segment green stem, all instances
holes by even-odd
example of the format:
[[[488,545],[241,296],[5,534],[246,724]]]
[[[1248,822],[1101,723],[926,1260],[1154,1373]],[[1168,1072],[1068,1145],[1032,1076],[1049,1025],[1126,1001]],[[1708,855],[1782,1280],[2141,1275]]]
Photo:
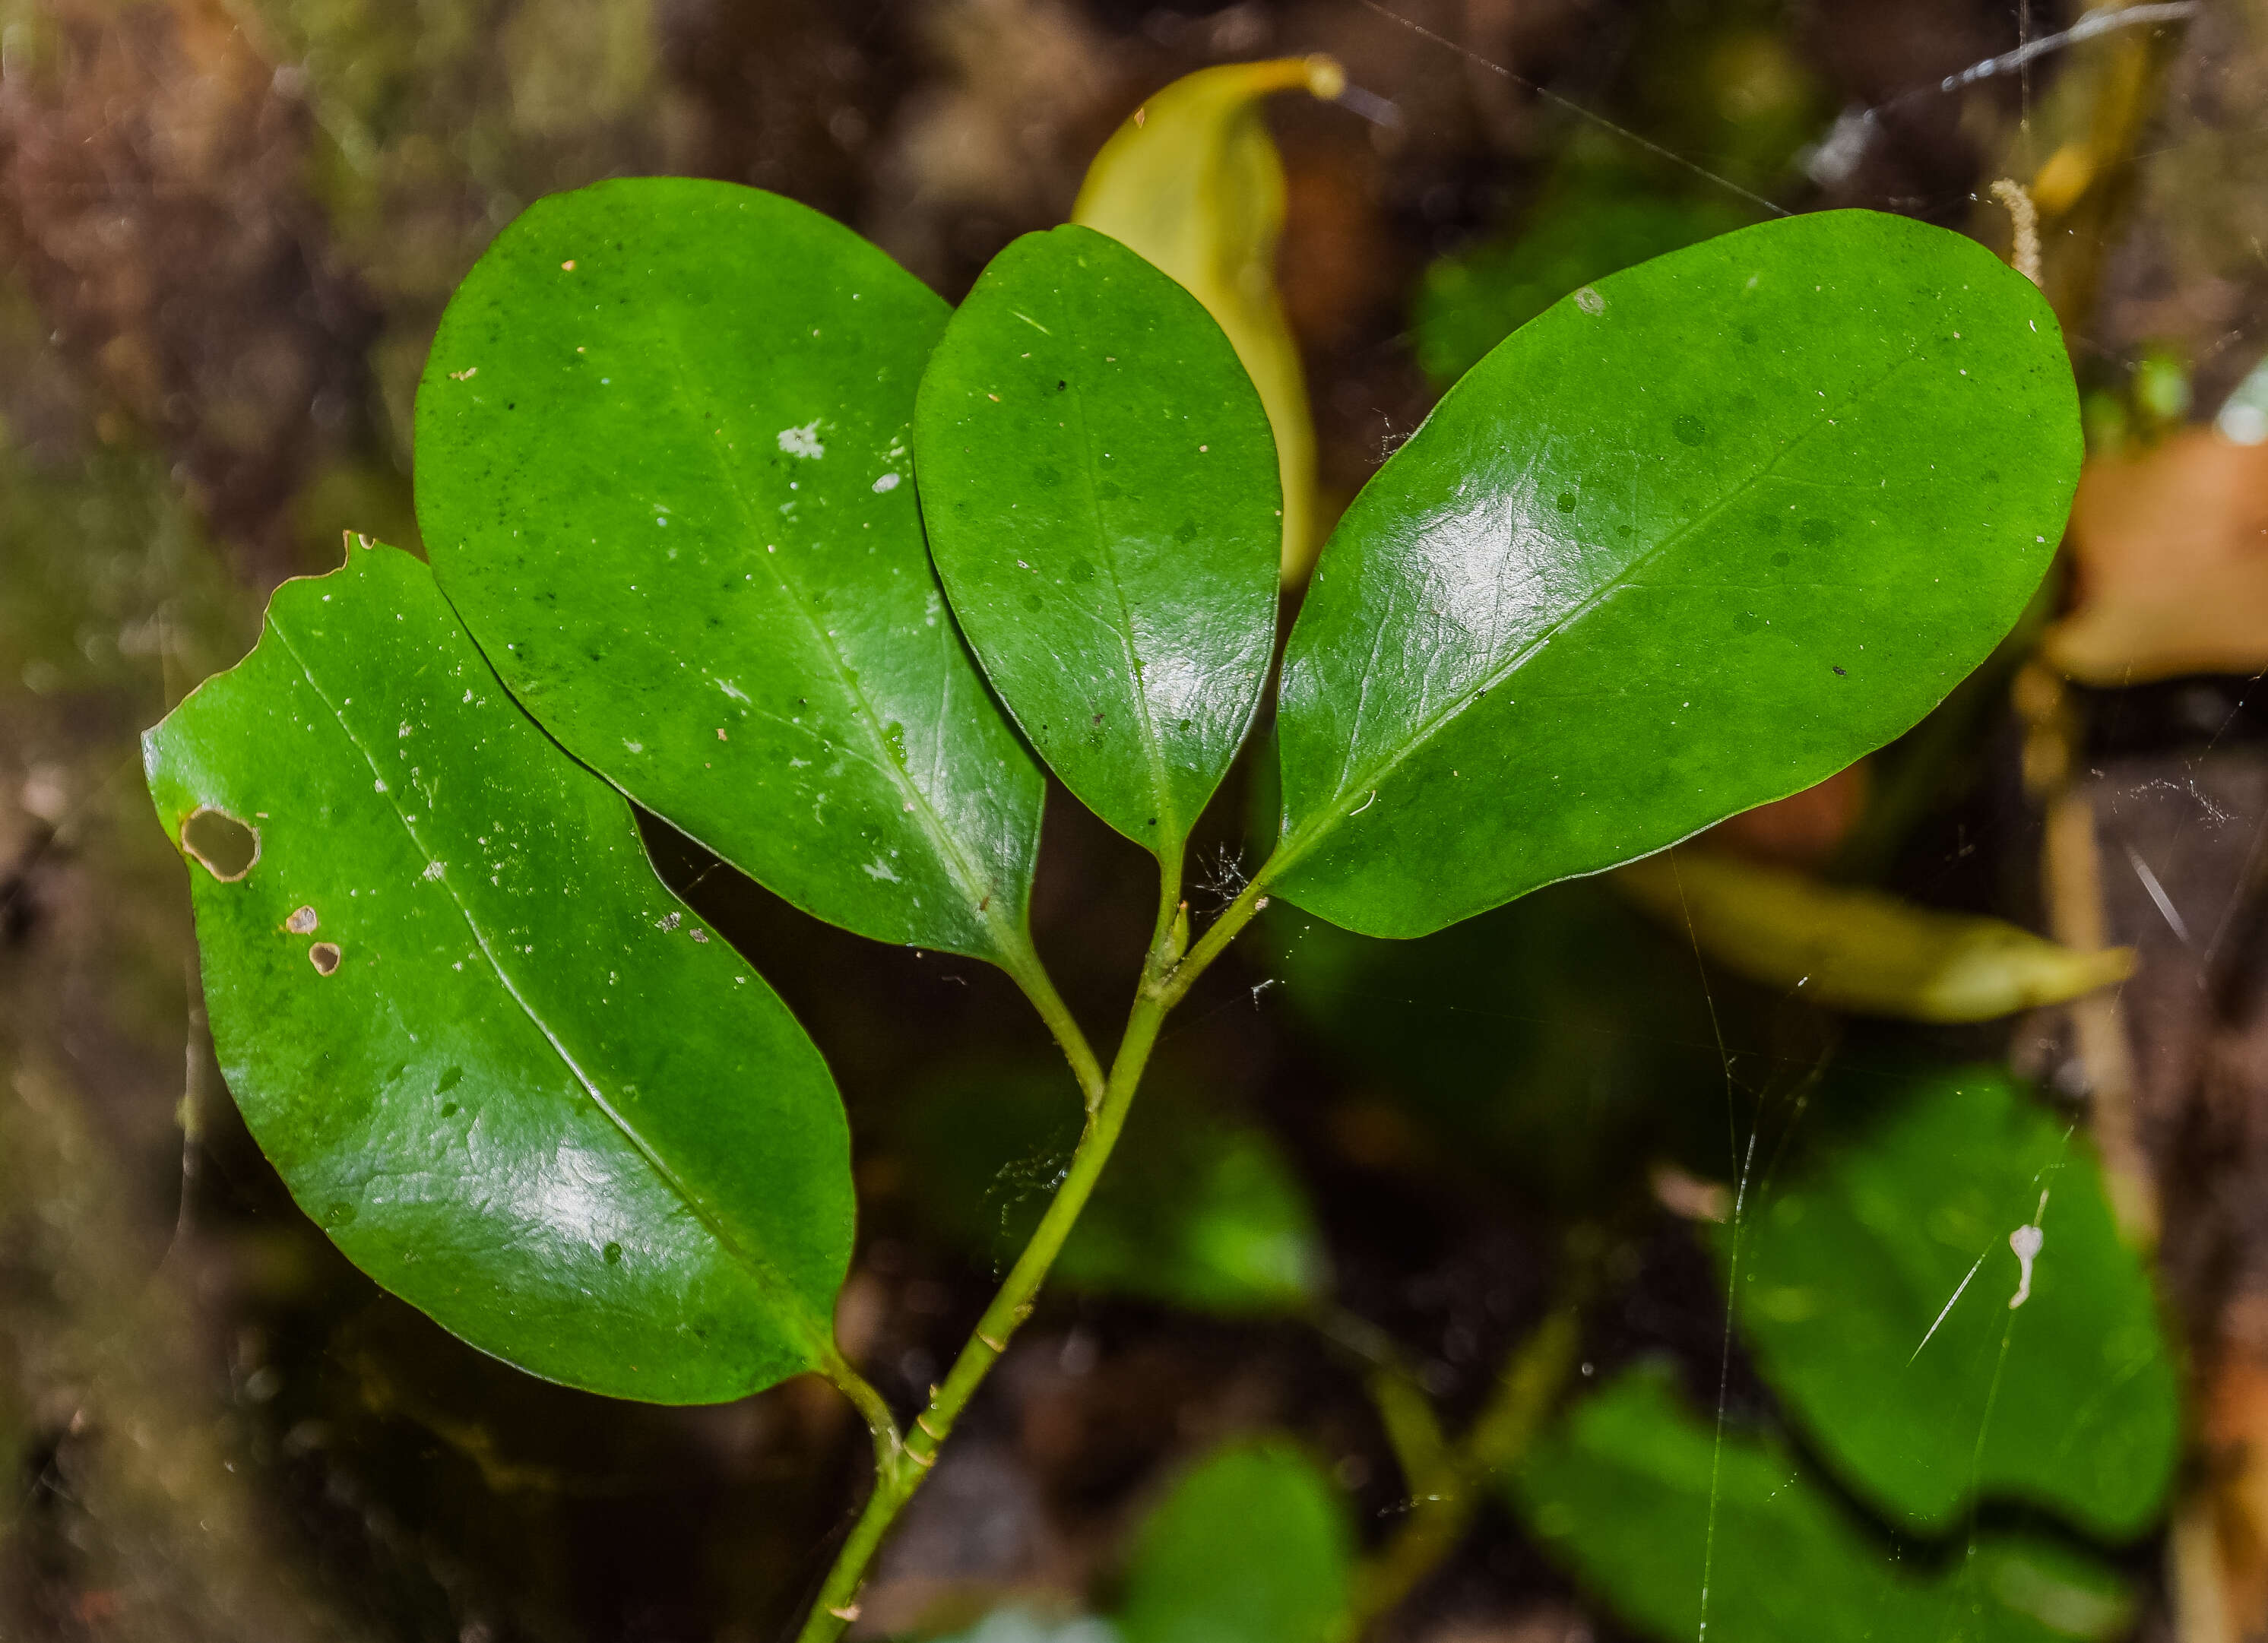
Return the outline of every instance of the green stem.
[[[1352,1602],[1357,1632],[1366,1631],[1400,1603],[1462,1541],[1478,1507],[1483,1489],[1496,1475],[1518,1462],[1544,1420],[1573,1366],[1580,1340],[1580,1307],[1570,1299],[1546,1315],[1508,1359],[1495,1392],[1453,1454],[1423,1469],[1428,1475],[1404,1478],[1416,1503],[1400,1532],[1358,1571]],[[1395,1410],[1382,1402],[1381,1411],[1391,1422]]]
[[[1425,1504],[1454,1485],[1454,1455],[1445,1436],[1429,1396],[1402,1350],[1382,1329],[1355,1315],[1333,1308],[1317,1321],[1327,1337],[1359,1359],[1365,1383],[1412,1501]]]
[[[1164,884],[1158,924],[1121,1043],[1089,1116],[1062,1184],[1025,1248],[946,1375],[901,1442],[896,1426],[870,1386],[838,1359],[828,1374],[863,1411],[875,1434],[876,1475],[873,1491],[843,1546],[799,1635],[799,1643],[832,1643],[858,1615],[858,1599],[870,1563],[893,1523],[933,1467],[937,1453],[985,1376],[1033,1310],[1036,1295],[1087,1201],[1116,1143],[1164,1020],[1186,987],[1189,965],[1182,962],[1188,921],[1178,895],[1178,860],[1161,859]]]
[[[1259,911],[1270,903],[1264,886],[1270,869],[1277,864],[1271,858],[1206,931],[1185,957],[1163,968],[1155,984],[1156,992],[1167,1009],[1178,1004],[1194,984]]]
[[[1002,966],[1018,984],[1048,1027],[1077,1078],[1088,1110],[1092,1111],[1102,1097],[1106,1079],[1098,1057],[1062,998],[1027,936],[1020,947],[1005,952]]]

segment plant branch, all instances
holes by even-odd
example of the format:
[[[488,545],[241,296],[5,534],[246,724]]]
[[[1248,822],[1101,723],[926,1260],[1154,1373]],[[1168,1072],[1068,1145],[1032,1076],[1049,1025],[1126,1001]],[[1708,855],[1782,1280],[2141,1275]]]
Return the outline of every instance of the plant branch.
[[[1086,1204],[1118,1138],[1165,1018],[1211,956],[1182,961],[1187,939],[1187,909],[1179,898],[1179,852],[1160,858],[1162,888],[1158,923],[1123,1038],[1062,1183],[1028,1242],[954,1363],[902,1442],[885,1442],[884,1427],[875,1425],[877,1464],[874,1489],[840,1551],[799,1632],[799,1643],[832,1643],[858,1615],[858,1597],[870,1564],[888,1530],[934,1464],[937,1454],[976,1391],[1035,1307],[1037,1293]],[[857,1402],[865,1383],[845,1366],[837,1383]]]
[[[1066,1058],[1080,1087],[1086,1107],[1091,1113],[1102,1099],[1106,1079],[1099,1057],[1056,988],[1051,978],[1027,937],[1020,948],[1008,952],[1002,964],[1039,1013]]]
[[[1381,1329],[1356,1315],[1334,1308],[1317,1319],[1317,1325],[1328,1338],[1360,1361],[1364,1382],[1413,1502],[1427,1502],[1446,1485],[1454,1469],[1454,1457],[1424,1385],[1396,1343]]]
[[[1159,969],[1154,981],[1145,980],[1145,992],[1152,991],[1167,1010],[1178,1004],[1202,975],[1259,911],[1267,906],[1270,899],[1264,887],[1270,864],[1265,864],[1239,895],[1225,909],[1187,954]]]
[[[1573,1367],[1580,1339],[1580,1303],[1571,1297],[1548,1314],[1508,1359],[1491,1400],[1454,1447],[1425,1465],[1422,1447],[1416,1454],[1425,1476],[1405,1475],[1414,1505],[1401,1531],[1357,1571],[1352,1604],[1357,1632],[1366,1631],[1400,1603],[1462,1541],[1477,1509],[1484,1489],[1495,1476],[1521,1460]],[[1391,1433],[1407,1419],[1399,1408],[1402,1389],[1390,1385],[1380,1408]],[[1413,1456],[1403,1457],[1407,1474]]]

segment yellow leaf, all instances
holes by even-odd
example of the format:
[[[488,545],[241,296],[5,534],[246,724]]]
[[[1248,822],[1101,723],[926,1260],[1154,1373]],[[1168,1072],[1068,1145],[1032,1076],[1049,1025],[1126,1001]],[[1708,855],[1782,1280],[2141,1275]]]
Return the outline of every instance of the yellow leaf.
[[[2075,607],[2044,637],[2043,652],[2051,664],[2081,682],[2118,687],[2195,673],[2256,674],[2268,668],[2268,445],[2238,445],[2208,429],[2179,431],[2135,456],[2096,457],[2083,470],[2070,524],[2070,545],[2076,569]]]
[[[1260,116],[1259,101],[1272,92],[1303,89],[1329,100],[1345,88],[1344,70],[1330,57],[1317,56],[1218,66],[1185,76],[1151,98],[1106,144],[1090,167],[1073,211],[1073,220],[1117,239],[1184,285],[1206,307],[1228,337],[1263,399],[1277,444],[1283,494],[1283,578],[1289,584],[1305,575],[1315,552],[1315,445],[1300,359],[1276,288],[1274,260],[1285,212],[1282,162]]]
[[[1926,910],[1875,891],[1831,886],[1799,873],[1702,851],[1683,851],[1631,864],[1614,874],[1619,888],[1727,968],[1765,985],[1793,991],[1829,1008],[1938,1022],[1980,1021],[2072,998],[2125,978],[2134,965],[2131,948],[2084,952],[2055,944],[2000,920]]]

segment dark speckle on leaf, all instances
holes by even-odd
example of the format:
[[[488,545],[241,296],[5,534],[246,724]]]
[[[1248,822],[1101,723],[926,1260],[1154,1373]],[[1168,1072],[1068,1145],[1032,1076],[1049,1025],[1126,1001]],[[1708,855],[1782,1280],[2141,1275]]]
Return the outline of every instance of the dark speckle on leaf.
[[[1832,668],[1833,673],[1838,676],[1847,676],[1845,668],[1835,665]]]

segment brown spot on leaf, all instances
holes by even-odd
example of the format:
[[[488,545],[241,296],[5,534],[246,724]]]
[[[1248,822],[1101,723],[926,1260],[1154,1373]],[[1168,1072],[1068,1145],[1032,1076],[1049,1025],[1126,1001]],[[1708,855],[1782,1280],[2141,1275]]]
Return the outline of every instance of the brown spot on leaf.
[[[320,975],[328,976],[336,971],[342,962],[342,951],[338,945],[329,942],[317,942],[309,948],[309,960]]]
[[[285,922],[284,927],[287,932],[296,934],[311,934],[317,929],[319,921],[315,910],[311,905],[302,905],[292,912]]]

